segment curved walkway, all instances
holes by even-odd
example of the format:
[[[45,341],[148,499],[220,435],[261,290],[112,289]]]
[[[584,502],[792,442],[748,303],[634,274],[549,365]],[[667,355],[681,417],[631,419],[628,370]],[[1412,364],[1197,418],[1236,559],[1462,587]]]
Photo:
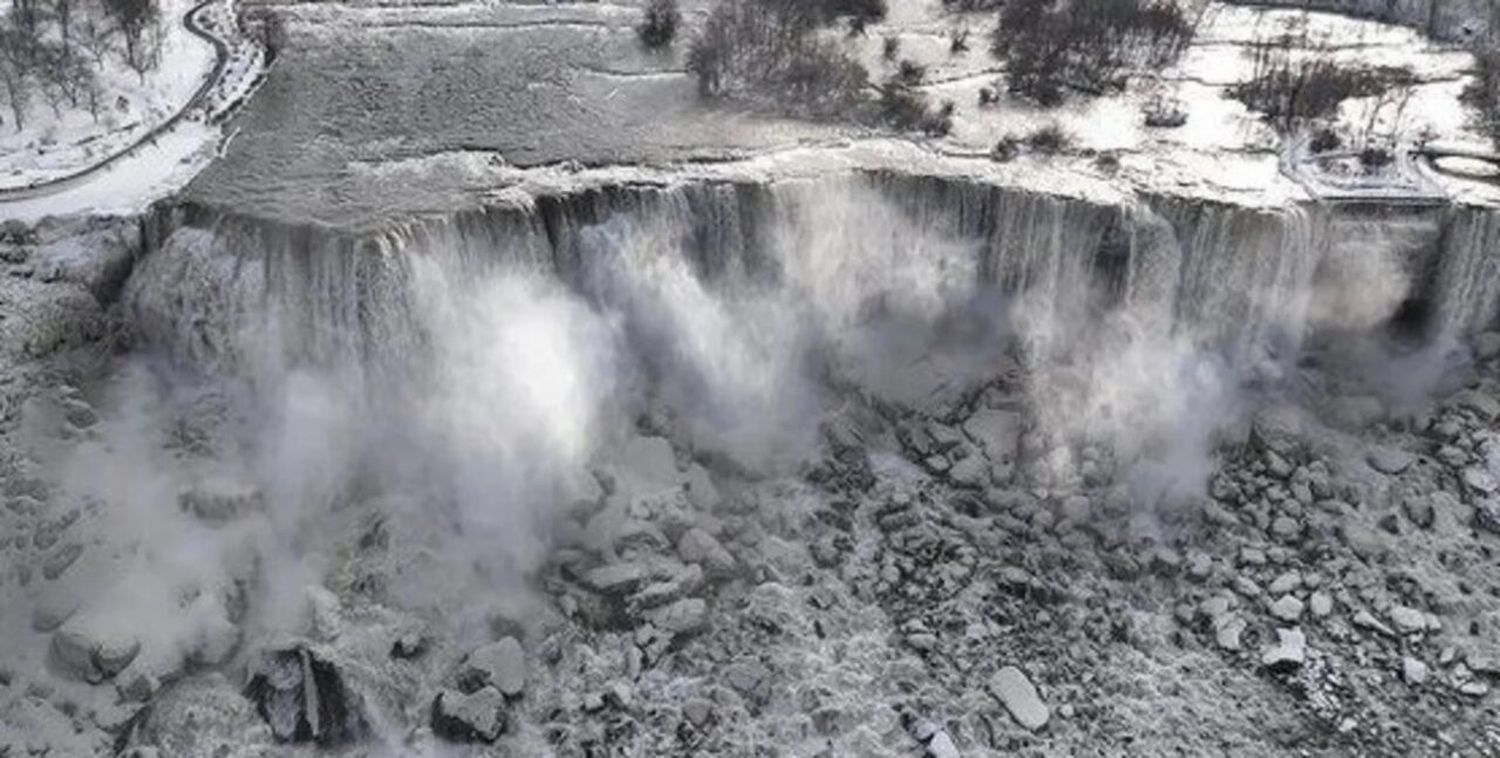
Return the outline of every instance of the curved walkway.
[[[182,15],[182,24],[187,31],[211,44],[215,51],[215,64],[209,76],[182,108],[122,150],[89,167],[68,175],[21,187],[0,189],[0,203],[38,198],[66,191],[79,186],[155,141],[161,135],[174,127],[205,101],[222,79],[231,52],[227,43],[199,25],[196,16],[200,11],[219,0],[203,0]]]

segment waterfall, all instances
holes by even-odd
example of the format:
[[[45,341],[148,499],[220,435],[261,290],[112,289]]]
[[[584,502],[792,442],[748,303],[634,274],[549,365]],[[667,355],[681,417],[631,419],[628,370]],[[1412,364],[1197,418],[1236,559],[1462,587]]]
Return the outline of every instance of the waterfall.
[[[1432,298],[1435,311],[1435,330],[1438,340],[1449,341],[1492,325],[1500,311],[1500,214],[1490,209],[1464,207],[1454,210],[1436,265]]]
[[[1284,357],[1294,354],[1312,328],[1376,329],[1407,299],[1426,297],[1437,303],[1436,333],[1461,333],[1485,326],[1496,311],[1500,272],[1492,254],[1500,225],[1488,211],[1460,210],[1448,223],[1439,255],[1421,252],[1434,222],[1419,218],[1406,233],[1399,219],[1313,208],[1256,209],[1161,196],[1118,206],[977,183],[883,172],[768,184],[722,182],[608,187],[540,198],[531,204],[411,220],[359,236],[202,213],[184,220],[132,278],[126,298],[132,321],[147,342],[165,347],[188,363],[224,368],[249,362],[272,373],[306,363],[403,371],[432,339],[411,301],[414,261],[426,261],[456,280],[472,280],[508,270],[551,279],[598,308],[617,306],[631,265],[673,266],[709,299],[743,300],[749,292],[790,291],[811,303],[809,314],[835,333],[860,321],[863,310],[896,298],[932,317],[954,302],[994,292],[1001,319],[1039,351],[1068,346],[1110,313],[1126,315],[1140,330],[1168,330],[1241,361],[1265,351]]]

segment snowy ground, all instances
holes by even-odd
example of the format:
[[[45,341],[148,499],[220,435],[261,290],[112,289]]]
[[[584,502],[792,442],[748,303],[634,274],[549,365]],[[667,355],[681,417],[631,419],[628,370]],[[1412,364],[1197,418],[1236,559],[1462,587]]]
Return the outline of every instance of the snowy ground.
[[[1446,139],[1483,146],[1458,99],[1473,61],[1465,51],[1428,42],[1411,30],[1331,15],[1211,4],[1198,40],[1178,65],[1154,78],[1138,78],[1124,95],[1074,100],[1046,111],[1008,97],[990,108],[978,105],[980,89],[1000,85],[1003,68],[986,50],[994,14],[946,12],[938,2],[892,2],[890,18],[849,41],[877,81],[895,71],[881,53],[887,36],[899,40],[899,55],[927,66],[925,89],[935,103],[950,98],[957,106],[953,133],[941,139],[879,134],[849,124],[796,121],[704,103],[684,65],[687,42],[711,3],[684,3],[688,27],[670,50],[644,52],[635,37],[638,3],[528,4],[453,3],[439,6],[311,4],[284,7],[291,41],[261,97],[236,122],[241,135],[187,192],[196,201],[264,217],[356,228],[437,209],[478,206],[516,180],[516,170],[571,166],[600,173],[624,166],[668,167],[723,162],[898,139],[1003,182],[1041,174],[1053,190],[1103,180],[1143,191],[1215,198],[1248,205],[1277,205],[1306,194],[1304,187],[1282,175],[1281,144],[1272,129],[1223,92],[1250,71],[1245,45],[1302,24],[1316,41],[1327,39],[1341,59],[1410,65],[1420,80],[1405,108],[1381,108],[1373,133],[1410,144],[1430,130]],[[1075,136],[1073,149],[1059,156],[1026,156],[1008,165],[988,160],[995,143],[1054,122]],[[1189,119],[1181,128],[1147,128],[1141,109],[1155,97],[1183,100]],[[378,179],[382,162],[409,167],[429,156],[437,167],[395,188]],[[439,167],[451,157],[467,152],[481,168],[455,177]],[[1451,191],[1483,196],[1484,186],[1440,176],[1431,179]],[[1344,120],[1364,131],[1370,103],[1350,102]],[[968,52],[950,52],[952,33],[968,29]]]
[[[0,216],[30,223],[48,216],[106,215],[136,213],[151,203],[177,191],[219,155],[228,138],[222,126],[223,120],[241,106],[264,80],[266,69],[265,50],[243,34],[234,20],[234,7],[228,2],[212,3],[195,15],[201,27],[227,44],[228,57],[220,77],[195,109],[147,142],[137,144],[143,131],[115,146],[115,152],[93,156],[88,164],[74,166],[51,177],[62,179],[35,189],[14,188],[7,199],[4,189],[0,189]],[[212,50],[205,41],[181,31],[186,36]],[[191,91],[174,107],[180,110],[191,96]],[[100,169],[89,169],[108,157],[108,164]]]
[[[198,0],[163,0],[161,7],[162,46],[160,62],[142,78],[116,55],[108,56],[98,74],[102,91],[100,119],[96,122],[84,106],[55,114],[41,96],[33,97],[25,128],[18,131],[12,122],[0,127],[0,189],[22,187],[74,173],[124,149],[184,107],[211,73],[215,58],[213,46],[184,29],[181,18]]]

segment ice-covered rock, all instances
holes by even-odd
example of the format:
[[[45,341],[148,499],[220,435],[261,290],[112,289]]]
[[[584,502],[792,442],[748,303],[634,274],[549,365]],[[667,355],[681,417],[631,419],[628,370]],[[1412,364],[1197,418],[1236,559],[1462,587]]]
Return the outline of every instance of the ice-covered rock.
[[[133,630],[111,623],[108,619],[92,614],[79,614],[71,617],[53,635],[51,649],[53,659],[67,675],[93,683],[97,683],[112,678],[130,665],[141,649],[141,643]]]
[[[1426,682],[1428,675],[1428,666],[1421,661],[1410,656],[1403,656],[1402,661],[1402,678],[1408,685],[1417,686]]]
[[[1451,398],[1451,402],[1458,407],[1473,412],[1486,422],[1492,422],[1500,418],[1500,400],[1486,393],[1472,389],[1466,389],[1457,393]]]
[[[55,584],[46,588],[37,599],[33,607],[32,626],[34,631],[46,633],[54,631],[76,613],[80,607],[81,599],[76,590],[64,584]]]
[[[961,754],[947,732],[943,730],[939,730],[929,739],[926,746],[927,756],[931,758],[961,758]]]
[[[980,446],[986,457],[995,462],[1010,462],[1016,459],[1023,427],[1021,416],[1016,412],[985,408],[972,415],[963,425],[964,431],[975,444]]]
[[[1306,658],[1306,636],[1298,629],[1277,629],[1278,642],[1263,653],[1261,659],[1262,665],[1271,670],[1281,672],[1294,671],[1302,666]]]
[[[464,743],[492,743],[504,732],[507,721],[504,695],[494,687],[486,686],[468,694],[455,690],[444,690],[435,697],[431,707],[431,725],[434,733],[446,740]]]
[[[617,485],[625,492],[636,495],[649,495],[665,490],[680,488],[686,482],[686,478],[677,468],[675,454],[669,441],[662,437],[635,436],[631,438],[622,449],[617,464]]]
[[[713,511],[720,503],[720,494],[708,470],[701,465],[695,463],[689,469],[686,475],[686,490],[689,500],[699,509],[705,511]]]
[[[1416,609],[1406,606],[1396,605],[1391,608],[1388,614],[1391,621],[1401,633],[1414,633],[1426,630],[1429,625],[1427,615]]]
[[[362,738],[369,730],[360,696],[349,687],[338,667],[333,662],[303,645],[263,652],[245,689],[245,695],[256,704],[257,711],[270,727],[276,739],[283,742],[314,743],[324,747],[345,745]]]
[[[1284,595],[1271,604],[1269,609],[1272,615],[1285,622],[1295,622],[1300,618],[1304,610],[1304,602],[1292,595]]]
[[[469,655],[460,673],[460,679],[466,690],[475,690],[490,684],[507,697],[517,697],[525,690],[527,671],[525,653],[519,641],[512,637],[507,637],[479,648]]]
[[[1413,455],[1402,450],[1386,446],[1379,446],[1367,453],[1366,460],[1369,465],[1378,472],[1392,476],[1401,474],[1409,468],[1416,459]]]
[[[148,708],[144,708],[116,738],[116,745],[126,747],[121,756],[200,756],[271,755],[277,753],[270,730],[257,714],[255,704],[229,683],[220,672],[212,672],[179,681],[155,694]]]
[[[695,527],[686,531],[679,540],[677,548],[679,557],[686,563],[699,565],[710,575],[725,575],[731,573],[736,565],[735,559],[721,543],[705,530]]]
[[[1040,697],[1035,687],[1022,671],[1014,666],[1005,666],[990,679],[990,690],[1005,707],[1016,721],[1028,730],[1035,731],[1045,726],[1050,717],[1050,711]]]
[[[707,607],[705,601],[699,598],[686,598],[647,614],[647,619],[656,627],[672,634],[686,634],[700,631],[707,626]]]

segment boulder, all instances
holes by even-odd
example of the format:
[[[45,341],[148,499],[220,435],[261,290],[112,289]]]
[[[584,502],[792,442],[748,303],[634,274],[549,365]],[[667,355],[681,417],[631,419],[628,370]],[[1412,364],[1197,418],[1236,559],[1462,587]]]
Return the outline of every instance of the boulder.
[[[1024,673],[1014,666],[1006,666],[994,675],[990,682],[990,691],[1002,703],[1017,722],[1030,731],[1035,731],[1045,726],[1050,717],[1050,711],[1040,698],[1036,689]]]
[[[1370,467],[1381,473],[1393,476],[1401,474],[1414,463],[1415,457],[1409,453],[1395,448],[1381,446],[1373,449],[1366,455],[1366,461]]]
[[[593,590],[605,595],[616,595],[627,594],[645,583],[651,576],[651,570],[642,562],[621,562],[606,565],[591,570],[584,575],[584,583]]]
[[[1423,529],[1429,529],[1433,527],[1436,517],[1436,511],[1431,498],[1425,495],[1411,494],[1402,499],[1402,509],[1408,519],[1415,525]]]
[[[1270,607],[1271,614],[1282,621],[1293,622],[1299,620],[1304,610],[1304,602],[1292,595],[1284,595],[1274,602]]]
[[[931,737],[926,746],[926,750],[928,758],[961,758],[961,754],[958,750],[952,739],[946,731],[939,730]]]
[[[965,488],[977,490],[982,489],[989,484],[990,476],[990,463],[980,455],[971,455],[952,465],[948,473],[949,479],[954,485]]]
[[[627,443],[620,456],[618,467],[618,483],[624,490],[636,495],[647,495],[681,487],[686,478],[678,471],[674,452],[669,441],[661,437],[634,437]]]
[[[1023,427],[1021,416],[1015,412],[986,408],[978,411],[963,423],[963,431],[976,445],[980,446],[986,457],[995,462],[1010,462],[1016,459]]]
[[[106,623],[97,617],[84,615],[73,615],[53,635],[51,646],[52,659],[65,675],[95,684],[112,678],[130,665],[140,651],[140,642],[131,630]]]
[[[1262,656],[1262,665],[1274,672],[1286,673],[1299,669],[1306,660],[1306,643],[1305,636],[1299,629],[1278,629],[1278,643],[1267,649]]]
[[[1486,496],[1494,494],[1500,489],[1500,482],[1486,467],[1472,466],[1462,472],[1463,483],[1472,491],[1477,494]]]
[[[1406,606],[1395,605],[1391,607],[1388,613],[1390,620],[1400,632],[1408,634],[1424,631],[1428,628],[1428,620],[1426,614],[1416,609]]]
[[[679,540],[677,547],[679,558],[686,563],[698,565],[708,574],[721,576],[731,573],[736,565],[735,559],[721,543],[705,530],[696,527],[686,531]]]
[[[1301,411],[1291,404],[1279,404],[1267,407],[1256,413],[1251,423],[1251,441],[1261,449],[1276,452],[1282,455],[1291,455],[1303,446],[1302,438],[1305,431],[1305,425]]]
[[[1454,394],[1451,399],[1452,403],[1458,407],[1469,411],[1475,414],[1485,421],[1491,422],[1500,417],[1500,400],[1488,394],[1472,389],[1466,389]]]
[[[1409,685],[1416,686],[1422,684],[1427,680],[1428,674],[1428,668],[1424,662],[1406,655],[1402,660],[1402,678]]]
[[[1218,647],[1227,651],[1239,651],[1242,647],[1241,637],[1247,626],[1246,622],[1238,616],[1233,614],[1224,614],[1216,619],[1214,625],[1215,641]]]
[[[42,560],[42,575],[49,580],[55,580],[61,577],[77,560],[83,554],[83,545],[71,542],[56,549]]]
[[[647,614],[647,620],[657,628],[675,635],[694,633],[707,627],[707,607],[704,600],[697,598],[686,598]]]
[[[80,607],[81,599],[78,593],[70,587],[59,584],[48,586],[41,595],[33,608],[32,629],[37,632],[44,633],[53,632],[74,615]]]
[[[709,472],[702,465],[694,464],[689,470],[686,477],[686,490],[690,502],[699,509],[705,511],[712,511],[720,504],[720,494],[713,482]]]
[[[357,741],[370,732],[360,696],[349,688],[338,668],[329,660],[303,645],[268,651],[263,654],[244,693],[256,706],[258,713],[270,726],[277,741],[296,743],[313,743],[325,748],[343,746]]]
[[[492,743],[502,734],[506,726],[505,699],[503,694],[493,687],[487,686],[469,694],[454,690],[443,690],[433,700],[430,716],[433,732],[447,741],[465,743]]]
[[[492,686],[507,697],[517,697],[523,693],[526,684],[527,670],[525,654],[521,644],[513,637],[507,637],[479,648],[469,655],[460,672],[460,681],[465,690],[474,691],[486,686]]]

